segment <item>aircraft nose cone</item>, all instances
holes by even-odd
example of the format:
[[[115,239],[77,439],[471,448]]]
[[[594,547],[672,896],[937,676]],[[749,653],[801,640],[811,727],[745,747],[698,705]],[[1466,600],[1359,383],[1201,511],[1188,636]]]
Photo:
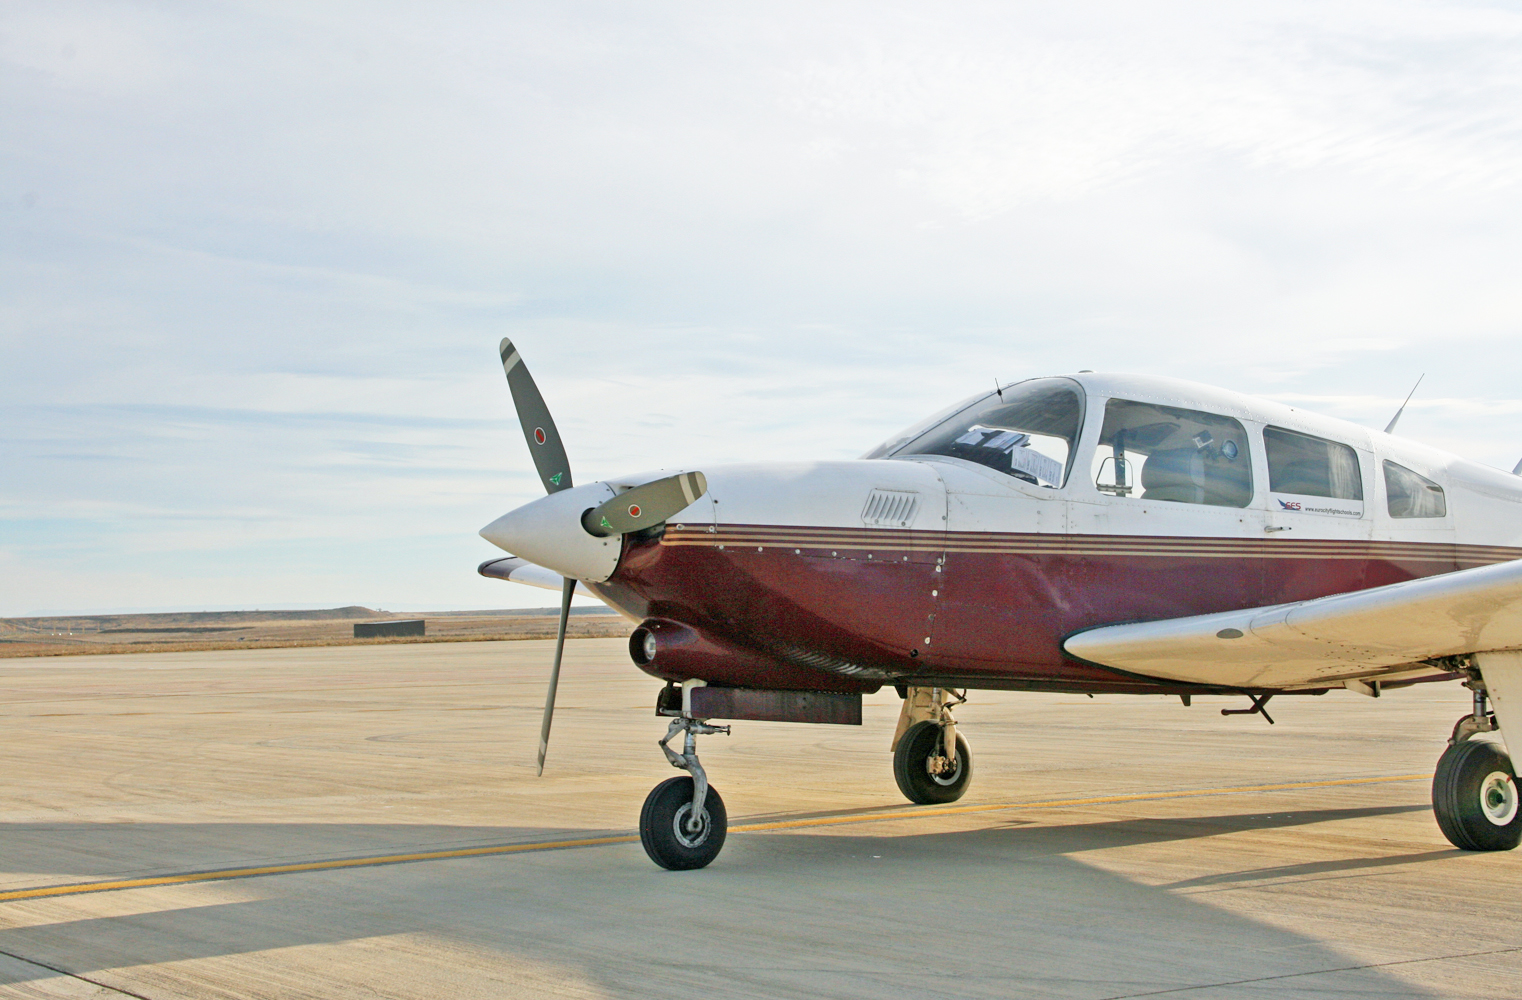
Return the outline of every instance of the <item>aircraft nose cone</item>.
[[[606,483],[593,483],[548,495],[505,514],[481,529],[481,536],[503,550],[570,578],[598,582],[608,579],[616,568],[622,547],[622,535],[600,538],[588,534],[579,522],[582,513],[612,497],[613,491]]]

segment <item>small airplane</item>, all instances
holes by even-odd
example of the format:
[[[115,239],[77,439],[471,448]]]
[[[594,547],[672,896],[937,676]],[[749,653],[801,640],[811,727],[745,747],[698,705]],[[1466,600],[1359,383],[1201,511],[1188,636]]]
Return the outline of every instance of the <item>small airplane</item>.
[[[1087,372],[1019,381],[967,399],[916,424],[854,461],[754,464],[643,473],[575,487],[555,423],[512,342],[499,350],[529,451],[548,494],[491,522],[479,534],[512,555],[482,563],[480,574],[562,591],[560,625],[538,750],[542,772],[572,595],[591,594],[636,623],[628,643],[634,665],[664,682],[655,711],[671,720],[660,748],[681,774],[656,786],[641,809],[640,838],[651,859],[667,869],[703,868],[721,851],[728,819],[696,753],[695,737],[731,731],[711,719],[861,724],[861,696],[892,684],[904,703],[891,745],[897,786],[914,803],[953,802],[968,790],[974,759],[952,713],[976,689],[1093,693],[1247,696],[1249,707],[1221,712],[1264,716],[1271,698],[1343,689],[1378,698],[1385,689],[1456,679],[1473,691],[1473,711],[1458,721],[1432,780],[1433,811],[1445,837],[1462,850],[1511,850],[1522,837],[1516,774],[1504,748],[1479,734],[1522,733],[1522,479],[1425,446],[1356,425],[1259,398],[1172,378]]]

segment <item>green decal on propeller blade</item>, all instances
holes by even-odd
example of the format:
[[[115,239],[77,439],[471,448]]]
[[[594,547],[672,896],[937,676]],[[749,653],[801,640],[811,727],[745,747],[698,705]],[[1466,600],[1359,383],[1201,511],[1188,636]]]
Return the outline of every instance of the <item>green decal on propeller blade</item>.
[[[558,486],[560,483],[564,473],[558,473],[550,477],[550,482]]]
[[[614,530],[612,525],[604,515],[600,521],[600,526],[610,531]]]

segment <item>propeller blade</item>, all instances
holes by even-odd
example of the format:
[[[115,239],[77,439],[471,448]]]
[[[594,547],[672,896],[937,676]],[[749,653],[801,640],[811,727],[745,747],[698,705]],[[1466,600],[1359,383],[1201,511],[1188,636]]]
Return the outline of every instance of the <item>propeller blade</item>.
[[[542,721],[538,752],[537,775],[542,776],[553,715],[571,602],[577,581],[566,577],[564,583],[554,661]]]
[[[693,503],[707,491],[706,478],[702,472],[690,472],[654,481],[628,490],[585,512],[582,517],[582,526],[589,533],[600,538],[640,530],[660,524]]]
[[[554,493],[573,486],[566,453],[552,417],[535,383],[511,341],[505,337],[500,343],[499,351],[520,423],[534,463],[547,492]]]

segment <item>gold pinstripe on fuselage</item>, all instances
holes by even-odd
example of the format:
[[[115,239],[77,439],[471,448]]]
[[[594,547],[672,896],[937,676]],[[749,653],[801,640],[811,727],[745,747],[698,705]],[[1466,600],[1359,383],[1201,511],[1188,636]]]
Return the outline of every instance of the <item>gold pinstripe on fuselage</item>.
[[[1522,558],[1522,548],[1435,542],[1417,542],[1359,539],[1290,540],[1217,537],[951,532],[892,529],[748,525],[687,526],[673,524],[661,539],[660,545],[713,548],[770,547],[804,550],[924,552],[934,550],[954,554],[1001,554],[1035,556],[1109,556],[1122,555],[1164,558],[1356,560],[1484,565]]]

